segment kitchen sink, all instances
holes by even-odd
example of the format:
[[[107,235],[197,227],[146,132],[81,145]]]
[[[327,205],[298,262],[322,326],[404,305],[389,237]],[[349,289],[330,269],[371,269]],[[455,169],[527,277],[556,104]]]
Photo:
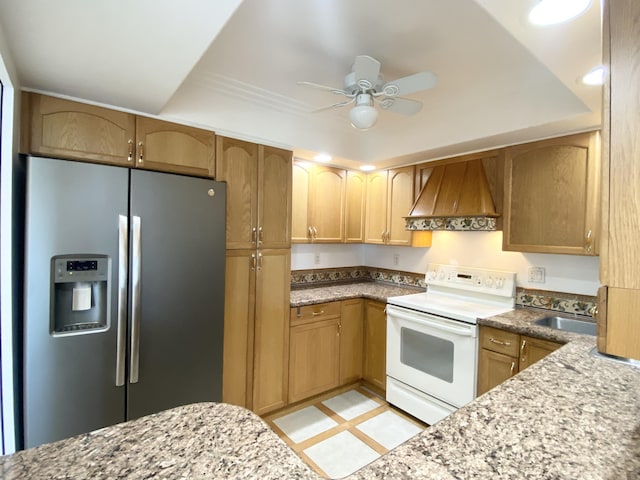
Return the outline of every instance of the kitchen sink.
[[[534,324],[548,327],[564,331],[595,336],[596,334],[597,327],[596,323],[571,318],[567,318],[556,316],[550,316],[548,317],[544,317],[534,321]]]

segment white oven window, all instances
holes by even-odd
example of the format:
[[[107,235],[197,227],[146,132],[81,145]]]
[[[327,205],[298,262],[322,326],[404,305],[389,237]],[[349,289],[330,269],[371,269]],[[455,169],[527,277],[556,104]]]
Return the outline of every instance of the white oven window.
[[[400,350],[402,363],[413,368],[440,379],[449,383],[453,383],[454,353],[454,342],[435,336],[423,333],[406,327],[401,327],[401,341]]]

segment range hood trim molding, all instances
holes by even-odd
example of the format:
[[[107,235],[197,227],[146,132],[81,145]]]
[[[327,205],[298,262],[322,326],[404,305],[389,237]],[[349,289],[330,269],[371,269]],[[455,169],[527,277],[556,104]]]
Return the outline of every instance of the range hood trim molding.
[[[461,231],[497,231],[497,224],[496,220],[499,215],[493,214],[484,216],[455,216],[433,217],[405,217],[405,229],[411,231],[429,231],[438,230]]]

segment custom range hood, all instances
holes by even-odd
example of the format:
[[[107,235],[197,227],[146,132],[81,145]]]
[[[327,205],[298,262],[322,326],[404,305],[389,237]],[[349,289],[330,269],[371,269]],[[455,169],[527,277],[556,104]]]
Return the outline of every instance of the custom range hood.
[[[500,216],[496,211],[489,184],[482,159],[465,161],[435,166],[421,171],[423,186],[407,218],[405,217],[407,230],[447,230],[470,231],[489,231],[496,230],[496,218]]]

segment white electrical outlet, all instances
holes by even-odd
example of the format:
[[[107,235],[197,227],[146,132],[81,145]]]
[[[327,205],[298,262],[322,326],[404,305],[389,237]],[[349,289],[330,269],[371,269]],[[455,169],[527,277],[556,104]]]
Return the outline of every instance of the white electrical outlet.
[[[320,263],[320,255],[319,253],[315,253],[314,256],[314,263],[315,265],[319,265]]]
[[[528,283],[545,283],[545,267],[528,267]]]
[[[398,267],[400,258],[398,253],[394,253],[393,258],[393,265]]]

